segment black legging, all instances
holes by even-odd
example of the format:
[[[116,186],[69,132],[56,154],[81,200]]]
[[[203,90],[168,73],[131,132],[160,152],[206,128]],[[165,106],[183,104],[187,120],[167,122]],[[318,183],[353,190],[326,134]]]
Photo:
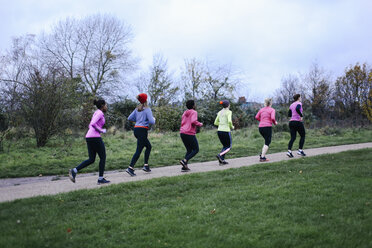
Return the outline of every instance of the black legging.
[[[99,167],[99,177],[103,177],[105,166],[106,157],[105,146],[102,140],[102,138],[98,137],[96,138],[86,138],[87,145],[88,149],[89,159],[84,161],[78,166],[76,168],[78,171],[82,169],[95,162],[97,152],[100,158]]]
[[[137,139],[137,148],[135,153],[132,158],[130,165],[132,168],[135,165],[138,159],[139,158],[144,147],[146,147],[144,159],[144,164],[148,164],[148,162],[152,147],[151,144],[148,139],[148,129],[146,128],[134,128],[134,135]]]
[[[230,132],[222,131],[218,131],[218,136],[223,147],[220,153],[218,154],[223,158],[221,159],[225,159],[225,154],[229,152],[231,148],[232,141],[231,134]]]
[[[198,141],[197,140],[195,135],[189,135],[181,133],[180,135],[185,147],[186,147],[187,151],[185,157],[186,160],[188,161],[196,155],[199,151]]]
[[[269,146],[271,142],[272,134],[272,127],[259,127],[259,131],[262,136],[265,140],[265,145]]]
[[[303,123],[300,121],[290,121],[289,124],[291,138],[288,145],[288,150],[292,150],[292,147],[294,142],[296,138],[296,133],[298,132],[301,137],[300,140],[299,145],[299,149],[303,149],[304,144],[305,140],[305,129]]]

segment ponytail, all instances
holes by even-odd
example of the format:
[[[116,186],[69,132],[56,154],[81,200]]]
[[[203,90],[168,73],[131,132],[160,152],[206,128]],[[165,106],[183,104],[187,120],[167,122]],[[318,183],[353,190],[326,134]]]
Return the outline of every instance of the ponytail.
[[[100,109],[106,104],[105,100],[101,99],[97,100],[96,99],[93,101],[94,105],[98,108],[96,109]]]

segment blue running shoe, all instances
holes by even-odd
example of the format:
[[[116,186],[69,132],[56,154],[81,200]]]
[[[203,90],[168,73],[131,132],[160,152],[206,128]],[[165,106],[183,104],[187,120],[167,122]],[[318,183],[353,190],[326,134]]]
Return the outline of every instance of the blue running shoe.
[[[97,184],[99,185],[102,184],[106,184],[111,182],[109,181],[104,178],[102,179],[98,179]]]
[[[302,156],[306,156],[306,154],[302,151],[304,150],[299,150],[298,149],[297,154]]]
[[[134,176],[136,176],[135,172],[134,174],[134,169],[128,167],[126,171],[129,175],[133,177]]]
[[[73,169],[70,169],[69,172],[69,177],[72,182],[75,183],[76,174]]]
[[[218,154],[219,155],[216,155],[217,158],[220,164],[223,164],[224,159]]]
[[[288,151],[286,154],[289,158],[293,158],[294,157],[292,153],[293,152]]]
[[[141,169],[146,172],[151,172],[151,170],[149,166],[147,166],[149,165],[145,166]]]

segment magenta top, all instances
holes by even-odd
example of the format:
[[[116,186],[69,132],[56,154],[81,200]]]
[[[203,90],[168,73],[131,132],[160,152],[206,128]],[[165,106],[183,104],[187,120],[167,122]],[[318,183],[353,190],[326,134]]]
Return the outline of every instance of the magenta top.
[[[259,110],[255,117],[259,122],[259,127],[271,127],[274,122],[275,126],[277,124],[275,118],[275,109],[274,109],[271,107],[264,107]]]
[[[302,103],[297,101],[293,103],[292,103],[289,108],[291,110],[292,114],[290,121],[301,121],[301,117],[302,113],[303,113]],[[299,108],[299,110],[301,114],[301,115],[296,111],[296,108]],[[299,107],[297,106],[300,105]]]
[[[199,122],[198,121],[197,111],[196,111],[193,109],[188,109],[183,113],[182,118],[180,132],[181,133],[189,135],[195,135],[196,133],[196,126],[202,126],[203,124]]]
[[[103,131],[102,127],[103,127],[105,123],[104,113],[99,109],[94,112],[93,116],[89,125],[89,129],[85,137],[88,138],[102,137],[99,134],[104,132]]]

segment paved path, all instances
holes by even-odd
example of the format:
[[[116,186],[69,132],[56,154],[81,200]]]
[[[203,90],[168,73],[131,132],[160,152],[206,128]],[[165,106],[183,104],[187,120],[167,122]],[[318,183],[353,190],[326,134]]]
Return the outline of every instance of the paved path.
[[[84,189],[90,189],[107,186],[106,185],[96,185],[98,176],[90,174],[77,174],[76,183],[72,183],[67,177],[58,177],[54,176],[30,178],[0,179],[0,202],[3,202],[43,195],[50,195]],[[151,173],[147,173],[138,168],[136,171],[137,177],[130,177],[125,171],[113,171],[105,173],[105,177],[113,184],[136,181],[148,180],[153,178],[177,176],[184,174],[180,171],[181,165],[168,166],[157,168],[153,168]],[[232,159],[228,159],[229,165],[219,166],[218,161],[213,161],[189,164],[191,171],[186,174],[230,169],[231,168],[236,168],[258,164],[258,156],[245,157]],[[324,154],[338,153],[344,151],[361,149],[366,148],[372,148],[372,142],[368,143],[346,145],[308,149],[305,151],[308,156],[314,156]],[[290,159],[283,152],[266,155],[271,160],[265,163],[277,162]],[[296,154],[294,159],[299,158]]]

